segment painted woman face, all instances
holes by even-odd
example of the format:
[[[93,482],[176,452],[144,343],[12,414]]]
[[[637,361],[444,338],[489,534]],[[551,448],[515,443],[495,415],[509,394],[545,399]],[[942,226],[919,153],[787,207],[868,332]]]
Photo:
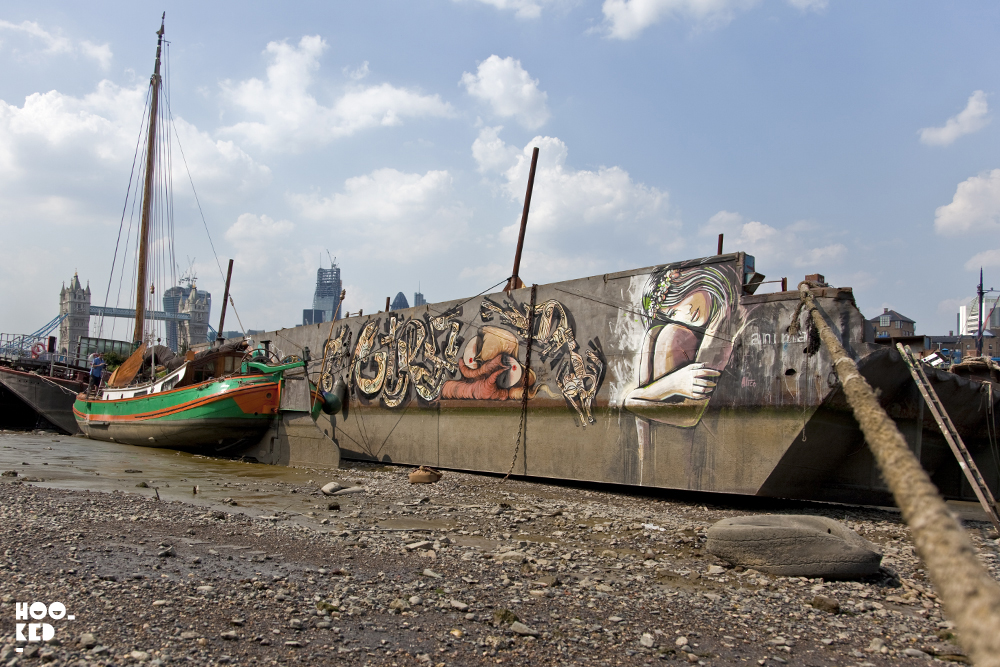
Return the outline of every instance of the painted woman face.
[[[696,327],[703,327],[708,324],[712,301],[711,295],[706,290],[695,290],[674,306],[664,309],[663,313],[670,320]]]

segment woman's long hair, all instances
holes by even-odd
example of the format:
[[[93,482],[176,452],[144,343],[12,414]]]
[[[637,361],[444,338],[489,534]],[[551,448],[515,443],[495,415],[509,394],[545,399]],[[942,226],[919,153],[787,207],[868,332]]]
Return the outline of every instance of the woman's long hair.
[[[651,274],[644,289],[642,300],[643,320],[646,327],[650,327],[655,321],[668,321],[663,312],[678,304],[694,291],[701,290],[708,292],[711,297],[711,306],[705,330],[714,330],[728,313],[739,302],[733,276],[726,276],[732,271],[726,271],[714,266],[700,266],[683,269],[675,269],[665,265]]]

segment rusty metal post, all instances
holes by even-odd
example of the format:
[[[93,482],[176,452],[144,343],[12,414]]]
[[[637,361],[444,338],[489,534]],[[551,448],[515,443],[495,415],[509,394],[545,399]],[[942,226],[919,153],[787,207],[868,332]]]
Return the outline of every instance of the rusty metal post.
[[[781,280],[781,291],[783,292],[787,291],[787,277],[783,277]]]
[[[718,237],[718,245],[717,254],[722,256],[723,252],[723,244],[724,234],[720,233]]]
[[[390,309],[390,298],[388,295],[386,298],[385,312],[388,313]]]
[[[522,253],[527,221],[528,218],[539,150],[536,146],[533,150],[523,210],[512,275],[504,289],[506,292],[523,287],[523,283],[519,277],[519,269]]]
[[[216,341],[220,341],[224,340],[223,335],[223,330],[229,296],[231,278],[234,260],[230,259],[229,261],[221,313],[220,320]]]

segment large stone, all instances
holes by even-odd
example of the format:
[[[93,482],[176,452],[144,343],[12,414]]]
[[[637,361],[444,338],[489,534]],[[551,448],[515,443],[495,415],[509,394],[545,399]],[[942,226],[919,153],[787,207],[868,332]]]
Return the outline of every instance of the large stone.
[[[509,628],[515,633],[519,635],[536,637],[540,634],[536,630],[518,621],[513,622]]]
[[[326,495],[332,495],[336,492],[346,487],[338,482],[334,481],[328,483],[321,488],[321,492]]]
[[[847,579],[871,575],[878,572],[882,556],[877,547],[837,521],[825,517],[806,515],[755,515],[721,520],[708,530],[706,548],[709,553],[732,564],[754,569],[770,574],[784,576],[822,577],[829,579]]]

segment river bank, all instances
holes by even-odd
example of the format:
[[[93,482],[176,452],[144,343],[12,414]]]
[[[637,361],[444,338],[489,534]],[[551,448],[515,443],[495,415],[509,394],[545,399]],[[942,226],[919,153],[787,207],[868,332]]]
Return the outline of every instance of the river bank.
[[[673,660],[708,665],[739,664],[865,665],[922,663],[930,654],[951,661],[963,659],[897,512],[876,509],[777,503],[749,508],[744,498],[641,496],[449,472],[435,485],[409,485],[406,468],[356,463],[337,471],[287,469],[191,457],[141,448],[99,449],[88,456],[89,441],[46,435],[0,434],[0,467],[18,474],[0,478],[0,619],[0,664],[170,664],[312,664],[435,665],[556,664],[641,665]],[[883,573],[863,582],[835,582],[776,577],[730,567],[703,552],[705,530],[718,519],[762,511],[824,514],[844,522],[884,550]],[[24,654],[15,651],[15,602],[62,602],[73,619],[51,620],[57,643],[29,644]],[[998,546],[981,523],[972,523],[970,532],[985,564],[996,577]],[[360,493],[327,498],[317,488],[330,480],[363,487]],[[839,613],[815,601],[820,595],[837,601]]]

